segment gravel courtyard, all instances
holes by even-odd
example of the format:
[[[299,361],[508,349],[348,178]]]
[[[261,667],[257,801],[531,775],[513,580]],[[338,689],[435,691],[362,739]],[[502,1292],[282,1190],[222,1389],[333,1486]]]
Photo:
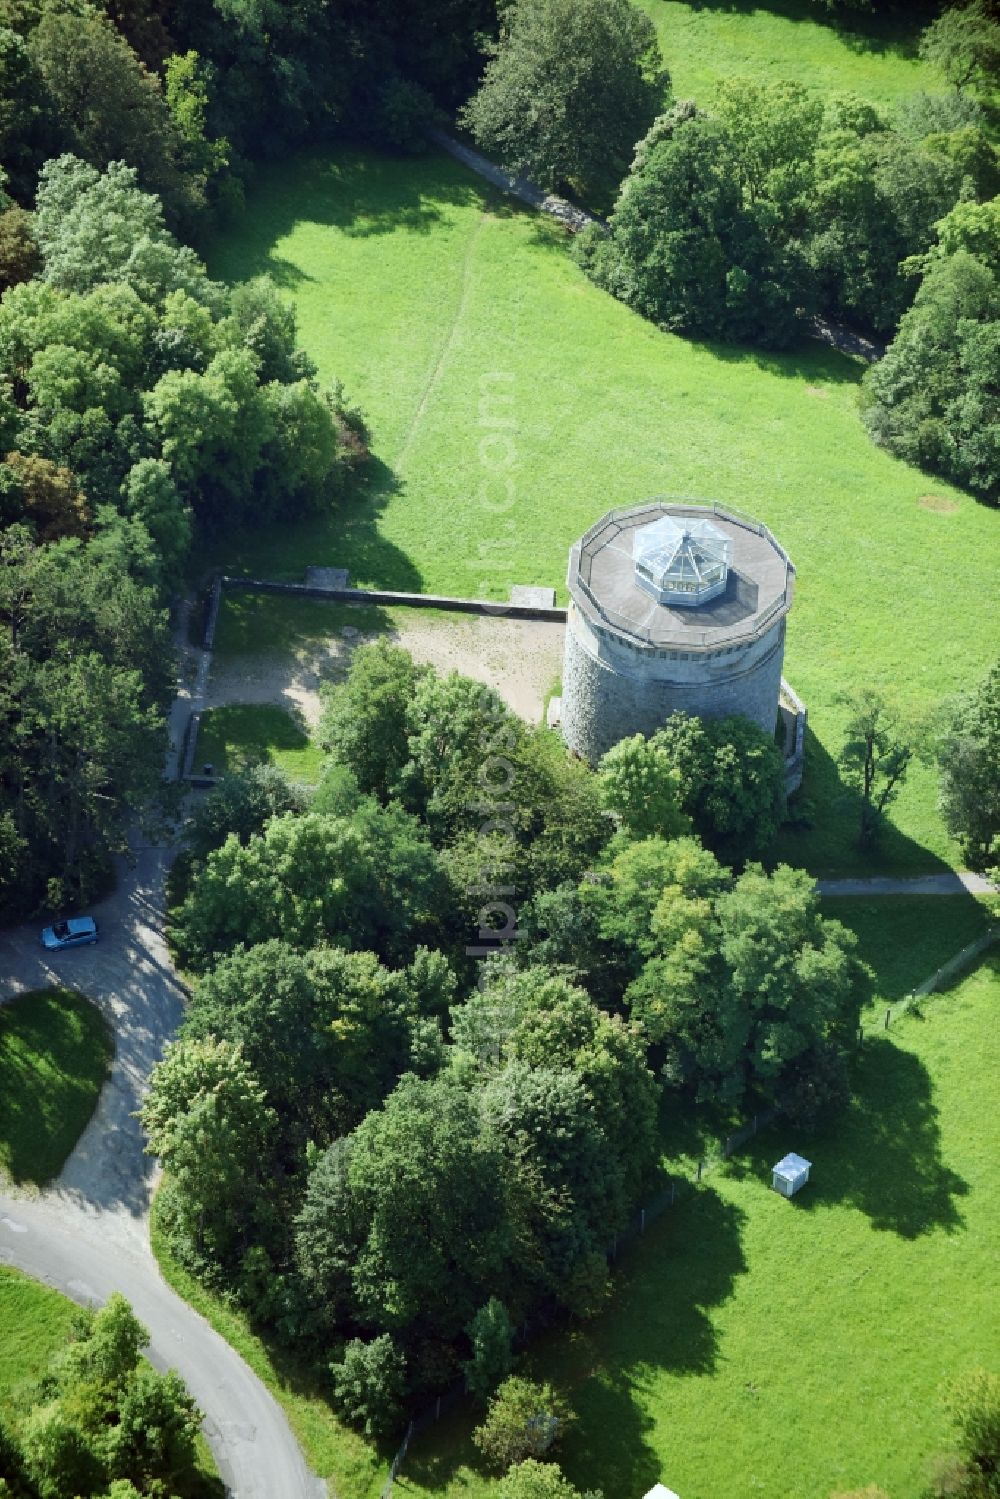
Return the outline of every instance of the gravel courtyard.
[[[390,638],[410,651],[415,659],[445,673],[454,670],[495,688],[510,707],[529,723],[541,722],[546,698],[561,674],[565,626],[561,623],[490,616],[451,614],[413,609],[394,612]],[[367,606],[357,607],[357,625],[337,626],[324,639],[300,641],[294,648],[254,656],[218,655],[212,661],[205,699],[205,707],[250,703],[274,703],[300,715],[311,728],[319,721],[321,684],[342,679],[355,646],[386,632],[366,629]]]

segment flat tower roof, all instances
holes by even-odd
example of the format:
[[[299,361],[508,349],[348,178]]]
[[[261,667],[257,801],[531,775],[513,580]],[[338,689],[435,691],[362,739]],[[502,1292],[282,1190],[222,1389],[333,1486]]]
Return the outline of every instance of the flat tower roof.
[[[726,507],[695,503],[663,496],[633,508],[613,510],[596,523],[571,550],[568,579],[571,596],[583,615],[600,628],[610,629],[649,648],[671,648],[687,651],[721,649],[761,635],[791,608],[795,570],[787,554],[765,526]],[[634,547],[636,533],[665,515],[687,521],[710,520],[731,542],[728,582],[724,593],[694,608],[677,607],[658,601],[636,581]]]

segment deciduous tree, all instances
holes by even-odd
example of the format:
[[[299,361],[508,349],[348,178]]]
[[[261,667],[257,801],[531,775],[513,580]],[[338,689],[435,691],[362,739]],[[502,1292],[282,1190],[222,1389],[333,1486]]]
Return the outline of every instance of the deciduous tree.
[[[568,185],[602,200],[610,197],[625,170],[634,144],[648,127],[666,88],[654,29],[648,18],[627,0],[516,0],[507,10],[499,42],[494,47],[480,88],[465,108],[463,119],[483,148],[496,154],[507,168],[554,189]]]
[[[960,839],[966,856],[974,869],[985,870],[997,863],[1000,856],[1000,665],[998,661],[975,691],[967,695],[956,704],[938,747],[938,758],[941,771],[941,803],[950,832]]]
[[[876,688],[863,688],[851,694],[842,695],[841,700],[849,713],[840,760],[845,781],[859,792],[859,841],[862,847],[869,847],[877,840],[887,808],[898,795],[913,755],[913,740],[899,713]]]
[[[499,1388],[490,1403],[485,1420],[473,1433],[473,1440],[491,1466],[503,1473],[528,1459],[540,1459],[557,1447],[573,1419],[567,1405],[549,1383],[537,1383],[518,1376],[510,1376]]]

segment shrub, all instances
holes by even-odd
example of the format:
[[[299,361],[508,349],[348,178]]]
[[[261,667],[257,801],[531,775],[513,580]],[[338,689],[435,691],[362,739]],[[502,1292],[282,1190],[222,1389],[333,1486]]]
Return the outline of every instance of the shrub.
[[[405,1377],[405,1361],[388,1334],[382,1334],[368,1343],[356,1338],[347,1343],[342,1360],[330,1365],[335,1403],[348,1421],[361,1427],[368,1436],[379,1436],[391,1431],[398,1421]]]
[[[501,1384],[489,1405],[485,1421],[473,1432],[473,1440],[491,1465],[504,1472],[529,1458],[539,1459],[554,1448],[564,1434],[571,1419],[568,1407],[548,1383],[537,1383],[518,1376],[511,1376]]]
[[[603,1499],[599,1491],[590,1491],[583,1496],[566,1478],[556,1464],[538,1463],[532,1458],[511,1468],[497,1489],[498,1499]]]

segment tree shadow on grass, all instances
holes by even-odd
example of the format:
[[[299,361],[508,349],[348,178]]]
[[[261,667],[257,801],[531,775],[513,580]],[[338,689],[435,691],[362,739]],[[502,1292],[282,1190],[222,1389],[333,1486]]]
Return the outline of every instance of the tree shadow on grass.
[[[525,1370],[531,1377],[551,1380],[568,1400],[577,1418],[557,1457],[569,1476],[582,1489],[601,1487],[607,1497],[645,1493],[658,1477],[661,1462],[647,1440],[651,1424],[637,1398],[648,1369],[665,1369],[681,1374],[709,1374],[717,1366],[717,1338],[709,1312],[731,1295],[736,1278],[746,1269],[740,1241],[743,1213],[707,1188],[679,1199],[619,1260],[613,1279],[613,1298],[606,1312],[591,1323],[553,1329],[526,1348]],[[413,1442],[406,1463],[406,1476],[429,1490],[444,1489],[463,1465],[486,1474],[470,1434],[478,1417],[472,1407],[464,1407]]]
[[[788,823],[781,830],[770,852],[769,863],[780,861],[803,867],[820,876],[833,872],[859,878],[882,875],[946,872],[951,867],[939,856],[902,832],[891,820],[884,823],[878,843],[863,851],[858,844],[861,802],[860,792],[844,782],[839,764],[811,726],[807,725],[805,747],[805,772],[801,791],[791,804]],[[803,817],[797,826],[795,816]]]
[[[785,378],[836,385],[858,385],[868,365],[861,359],[843,354],[815,339],[803,337],[786,349],[774,350],[704,340],[695,340],[721,362],[733,365],[748,365],[764,373]]]
[[[422,592],[424,575],[414,561],[380,531],[378,522],[384,508],[404,491],[404,483],[387,464],[372,454],[350,479],[348,492],[332,502],[322,515],[305,518],[290,525],[283,522],[231,531],[214,542],[208,561],[217,561],[229,575],[302,582],[309,565],[347,567],[351,586],[379,587],[395,591]]]
[[[933,19],[933,9],[929,6],[921,12],[917,7],[899,5],[883,15],[864,10],[850,11],[825,9],[812,0],[691,0],[692,11],[720,11],[732,14],[748,14],[761,9],[788,21],[824,25],[835,31],[844,44],[855,51],[912,58],[917,55],[920,30]]]
[[[300,711],[271,704],[230,704],[207,710],[200,723],[196,761],[209,760],[215,764],[217,774],[268,763],[275,753],[300,751],[309,748],[308,730]]]
[[[825,1130],[809,1139],[785,1122],[766,1132],[728,1168],[735,1177],[753,1176],[769,1182],[771,1166],[785,1150],[793,1148],[806,1155],[813,1167],[807,1187],[795,1198],[795,1209],[810,1213],[837,1203],[858,1209],[868,1217],[874,1229],[911,1240],[940,1229],[953,1234],[966,1226],[957,1200],[968,1194],[968,1183],[942,1160],[938,1115],[929,1074],[918,1057],[892,1043],[887,1037],[876,1036],[866,1039],[855,1057],[852,1071],[855,1096],[847,1111],[833,1119]]]
[[[903,999],[987,930],[990,920],[985,906],[967,893],[946,897],[921,895],[826,898],[822,913],[845,924],[858,937],[860,957],[871,966],[875,974],[875,999],[865,1018],[866,1031],[883,1025],[884,1007]]]
[[[25,991],[0,1006],[0,1183],[5,1173],[15,1185],[43,1185],[57,1176],[94,1111],[109,1070],[114,1050],[111,1035],[97,1008],[80,995],[65,989]]]
[[[582,1488],[601,1487],[606,1495],[642,1494],[658,1479],[661,1459],[648,1442],[651,1420],[643,1413],[640,1396],[648,1370],[699,1376],[713,1374],[718,1362],[718,1338],[710,1312],[731,1297],[737,1278],[747,1270],[741,1243],[744,1214],[707,1186],[696,1192],[685,1192],[625,1257],[610,1310],[562,1353],[560,1371],[579,1421],[565,1445],[565,1465],[570,1477]]]
[[[469,170],[442,153],[430,153],[416,162],[340,146],[323,155],[303,155],[286,162],[263,165],[250,188],[248,213],[237,225],[207,240],[203,251],[213,274],[236,281],[267,273],[284,289],[292,289],[311,278],[275,247],[302,223],[334,229],[353,238],[366,238],[399,231],[425,235],[443,223],[450,209],[479,204],[498,210],[499,204]]]

